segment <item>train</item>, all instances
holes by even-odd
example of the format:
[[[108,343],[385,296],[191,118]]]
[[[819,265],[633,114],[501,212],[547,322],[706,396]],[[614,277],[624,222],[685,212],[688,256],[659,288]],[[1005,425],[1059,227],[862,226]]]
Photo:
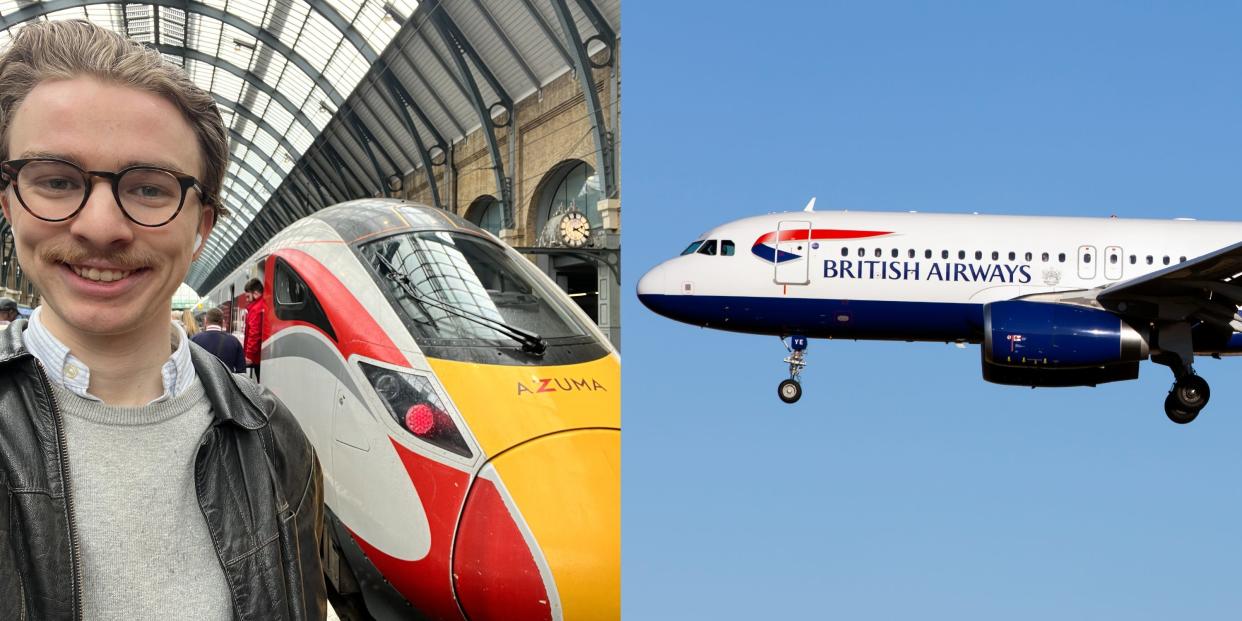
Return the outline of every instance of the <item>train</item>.
[[[361,618],[452,621],[605,620],[620,619],[620,362],[618,352],[582,310],[537,267],[492,234],[447,211],[407,201],[377,198],[352,201],[325,208],[286,227],[207,294],[210,303],[225,310],[227,330],[241,331],[245,282],[258,277],[264,284],[265,315],[260,368],[261,381],[287,405],[313,443],[325,475],[325,536],[321,551],[326,578],[334,594]]]

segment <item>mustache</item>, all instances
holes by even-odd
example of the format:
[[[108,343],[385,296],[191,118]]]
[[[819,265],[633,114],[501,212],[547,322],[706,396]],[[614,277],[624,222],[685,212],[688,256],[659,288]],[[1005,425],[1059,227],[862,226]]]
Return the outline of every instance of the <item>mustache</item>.
[[[124,271],[140,269],[157,263],[161,258],[153,251],[131,247],[103,253],[86,248],[67,239],[43,246],[39,251],[39,258],[48,263],[63,263],[79,265],[87,262],[105,263]]]

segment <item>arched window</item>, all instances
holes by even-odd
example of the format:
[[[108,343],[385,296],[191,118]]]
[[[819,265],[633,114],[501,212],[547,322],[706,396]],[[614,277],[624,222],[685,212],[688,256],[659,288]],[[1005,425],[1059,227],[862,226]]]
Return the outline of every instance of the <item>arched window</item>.
[[[550,196],[550,201],[546,208],[549,214],[561,213],[572,209],[583,213],[593,228],[602,226],[602,219],[598,211],[597,204],[603,197],[598,177],[593,168],[584,162],[578,162],[568,170],[553,191],[544,196]]]
[[[487,231],[499,236],[503,223],[503,210],[500,202],[492,196],[483,196],[475,200],[468,211],[468,219]]]

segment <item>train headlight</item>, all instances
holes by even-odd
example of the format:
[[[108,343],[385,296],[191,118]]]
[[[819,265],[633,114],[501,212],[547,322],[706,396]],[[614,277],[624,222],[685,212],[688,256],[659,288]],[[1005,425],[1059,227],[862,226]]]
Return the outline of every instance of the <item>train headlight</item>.
[[[359,366],[390,414],[403,428],[416,437],[437,447],[468,458],[472,457],[472,453],[428,378],[383,368],[359,361]]]

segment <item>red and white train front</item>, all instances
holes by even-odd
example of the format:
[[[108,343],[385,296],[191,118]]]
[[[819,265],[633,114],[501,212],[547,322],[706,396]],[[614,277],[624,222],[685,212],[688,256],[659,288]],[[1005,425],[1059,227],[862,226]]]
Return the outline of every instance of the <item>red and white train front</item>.
[[[314,444],[324,470],[330,548],[325,550],[326,572],[337,591],[362,595],[368,613],[377,618],[506,620],[617,619],[620,615],[620,372],[616,351],[574,303],[530,262],[472,224],[444,211],[404,202],[378,199],[351,202],[321,211],[294,224],[270,241],[233,279],[239,281],[260,270],[268,295],[261,377],[297,417]]]

